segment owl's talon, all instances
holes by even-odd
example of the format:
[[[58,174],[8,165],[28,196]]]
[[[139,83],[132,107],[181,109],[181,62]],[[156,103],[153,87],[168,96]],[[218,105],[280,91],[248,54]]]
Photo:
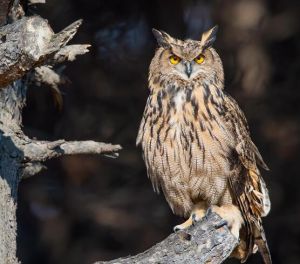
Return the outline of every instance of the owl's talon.
[[[191,218],[192,216],[192,223],[195,224],[193,223],[197,222],[196,216],[197,217],[195,213],[192,213]]]
[[[239,232],[241,227],[243,223],[243,219],[241,214],[239,210],[236,206],[232,205],[225,205],[220,207],[218,206],[213,206],[212,211],[219,215],[222,219],[221,223],[223,222],[227,222],[227,225],[230,231],[236,238],[237,239],[239,239]]]
[[[190,216],[185,222],[179,225],[176,225],[173,229],[175,233],[181,230],[183,230],[189,227],[193,224],[192,220],[192,216]]]
[[[206,219],[211,213],[212,215],[212,211],[213,212],[211,207],[209,207],[206,212],[205,215]]]
[[[217,230],[218,229],[226,225],[228,226],[228,222],[226,220],[222,219],[219,223],[214,226]]]
[[[175,233],[176,233],[184,229],[185,228],[183,228],[179,225],[178,225],[174,227],[173,230]]]
[[[200,218],[199,217],[196,213],[192,213],[191,217],[192,219],[192,224],[194,225],[202,219]]]

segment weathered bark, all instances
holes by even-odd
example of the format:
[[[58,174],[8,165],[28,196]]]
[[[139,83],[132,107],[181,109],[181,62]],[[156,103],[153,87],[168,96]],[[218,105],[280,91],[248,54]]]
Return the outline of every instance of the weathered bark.
[[[67,43],[74,35],[82,22],[81,19],[75,22],[60,32],[55,34],[46,20],[38,16],[31,17],[25,17],[11,24],[1,27],[0,36],[0,53],[1,57],[0,64],[0,88],[8,85],[13,81],[21,78],[26,73],[36,67],[46,63],[49,60],[60,60],[61,57],[74,59],[76,55],[85,54],[88,45],[71,45],[69,48],[65,47]]]
[[[96,262],[95,264],[126,264],[139,263],[143,264],[154,263],[167,264],[171,263],[200,264],[208,263],[213,264],[218,264],[223,262],[227,258],[238,243],[237,239],[231,234],[223,219],[222,219],[216,214],[208,211],[207,215],[198,223],[191,227],[187,230],[171,235],[161,242],[144,252],[135,256],[113,260],[111,261]]]
[[[53,141],[55,142],[32,140],[22,132],[22,109],[26,101],[26,90],[27,82],[19,79],[36,67],[41,66],[37,71],[40,83],[50,81],[49,71],[42,70],[51,66],[42,66],[44,64],[53,64],[75,59],[76,56],[86,53],[89,45],[66,45],[76,32],[81,23],[80,19],[57,34],[53,32],[47,21],[37,16],[25,17],[10,24],[0,27],[0,152],[0,263],[9,264],[19,263],[16,254],[16,237],[17,233],[16,214],[18,185],[21,179],[32,176],[41,171],[45,166],[40,162],[63,155],[82,154],[102,154],[117,156],[116,151],[120,150],[120,146],[91,141],[76,141],[68,142],[64,140]],[[0,15],[0,25],[9,19],[3,19],[4,14],[8,16],[10,5],[9,0],[0,3],[1,10]],[[58,86],[59,82],[53,78],[48,84]],[[19,8],[18,1],[14,1],[13,7]]]

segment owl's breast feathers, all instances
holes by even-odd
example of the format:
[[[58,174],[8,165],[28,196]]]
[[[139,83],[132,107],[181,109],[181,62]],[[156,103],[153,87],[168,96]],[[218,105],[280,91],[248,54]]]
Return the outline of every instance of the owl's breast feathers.
[[[153,79],[155,80],[149,84],[153,86],[148,99],[137,140],[137,144],[141,143],[149,176],[153,183],[155,190],[162,188],[166,196],[181,187],[188,194],[175,194],[184,200],[188,199],[190,204],[199,198],[207,200],[211,203],[218,203],[223,197],[231,202],[230,195],[226,192],[227,184],[227,177],[231,172],[233,164],[231,153],[235,146],[235,139],[234,132],[228,128],[222,119],[225,113],[223,92],[215,87],[210,87],[206,84],[197,87],[189,83],[169,83]],[[185,205],[184,214],[190,209],[190,205]],[[175,212],[178,206],[171,206]]]
[[[147,102],[137,138],[137,144],[141,144],[148,174],[156,191],[162,189],[173,211],[181,215],[189,215],[192,206],[198,199],[208,201],[209,204],[220,204],[233,203],[239,206],[246,221],[260,223],[260,216],[264,216],[270,211],[270,203],[267,189],[256,165],[267,168],[258,150],[251,139],[246,119],[235,101],[213,82],[208,83],[202,82],[200,86],[177,81],[173,82],[164,81],[158,77],[150,79],[150,95]]]

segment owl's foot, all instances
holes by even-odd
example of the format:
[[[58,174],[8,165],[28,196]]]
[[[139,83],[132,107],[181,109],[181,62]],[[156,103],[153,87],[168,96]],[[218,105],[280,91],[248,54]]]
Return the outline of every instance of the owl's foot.
[[[189,218],[183,223],[174,227],[174,232],[179,232],[177,231],[183,230],[194,224],[203,218],[205,214],[205,209],[201,206],[196,206],[192,212]]]
[[[177,225],[173,228],[174,232],[177,232],[183,230],[187,228],[193,224],[192,220],[192,216],[190,216],[185,222],[179,225]]]
[[[191,215],[193,224],[194,224],[202,219],[205,215],[205,210],[201,208],[202,209],[195,209],[192,213]]]
[[[239,239],[239,232],[241,227],[243,223],[244,222],[241,214],[239,210],[236,206],[232,205],[224,205],[220,207],[218,206],[212,206],[212,211],[218,214],[227,224],[232,234],[238,239]]]

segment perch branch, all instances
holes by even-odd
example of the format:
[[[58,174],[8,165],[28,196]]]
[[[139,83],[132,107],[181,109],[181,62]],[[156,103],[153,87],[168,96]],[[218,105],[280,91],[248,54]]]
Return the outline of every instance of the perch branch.
[[[230,256],[231,253],[238,243],[237,239],[230,232],[224,220],[210,210],[208,210],[206,216],[199,222],[185,231],[170,235],[162,241],[146,251],[135,256],[108,261],[100,261],[93,264],[128,264],[137,263],[141,264],[156,263],[164,264],[173,263],[182,264],[180,263],[191,264],[205,264],[203,263],[217,264],[221,263]]]

